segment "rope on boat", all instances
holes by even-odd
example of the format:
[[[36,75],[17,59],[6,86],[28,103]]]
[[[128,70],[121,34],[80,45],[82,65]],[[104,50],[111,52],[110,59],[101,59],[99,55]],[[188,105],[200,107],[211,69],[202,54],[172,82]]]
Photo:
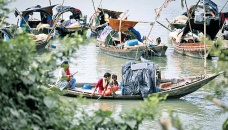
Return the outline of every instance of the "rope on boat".
[[[186,0],[185,1],[185,3],[187,11],[188,19],[190,19],[191,15],[188,10],[187,4]],[[192,35],[193,41],[195,44],[195,40],[193,36],[193,33],[190,22],[187,23],[189,23],[189,27]]]
[[[225,4],[221,10],[220,13],[222,11],[228,2],[228,0],[227,0]]]

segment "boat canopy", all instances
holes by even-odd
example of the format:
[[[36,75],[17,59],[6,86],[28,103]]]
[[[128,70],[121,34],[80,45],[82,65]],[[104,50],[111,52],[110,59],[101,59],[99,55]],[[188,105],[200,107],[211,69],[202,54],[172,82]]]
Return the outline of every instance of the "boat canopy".
[[[209,6],[211,10],[212,10],[215,15],[219,14],[218,13],[217,3],[216,5],[213,1],[209,0],[204,0],[204,4],[207,6]]]
[[[54,19],[58,17],[57,16],[64,14],[62,13],[71,12],[73,14],[73,18],[76,19],[80,19],[82,17],[82,13],[81,10],[70,6],[60,6],[62,5],[56,7],[57,13],[56,15],[55,13]]]
[[[109,25],[114,29],[112,30],[119,31],[119,26],[121,28],[120,31],[121,32],[123,32],[127,30],[131,27],[133,28],[138,22],[139,21],[134,21],[126,20],[112,19],[113,18],[109,19]],[[120,20],[121,22],[121,27],[120,24]]]
[[[114,18],[114,17],[118,18],[123,12],[110,10],[101,8],[98,8],[99,11],[106,13],[111,17]]]
[[[53,10],[52,10],[56,5],[49,6],[45,7],[42,7],[38,5],[36,6],[30,7],[25,10],[26,11],[21,11],[22,13],[23,18],[26,14],[33,12],[47,12],[51,17],[53,14]]]

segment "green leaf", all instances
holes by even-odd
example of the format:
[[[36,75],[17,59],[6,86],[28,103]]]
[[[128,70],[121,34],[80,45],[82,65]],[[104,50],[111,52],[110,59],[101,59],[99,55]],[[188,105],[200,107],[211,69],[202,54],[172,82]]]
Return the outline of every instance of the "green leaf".
[[[0,73],[2,76],[6,74],[7,70],[5,67],[0,66]]]
[[[52,97],[47,96],[45,97],[44,98],[44,103],[48,108],[52,108],[56,103],[56,100]]]
[[[126,123],[128,125],[132,128],[130,129],[134,129],[137,123],[136,120],[127,120]]]

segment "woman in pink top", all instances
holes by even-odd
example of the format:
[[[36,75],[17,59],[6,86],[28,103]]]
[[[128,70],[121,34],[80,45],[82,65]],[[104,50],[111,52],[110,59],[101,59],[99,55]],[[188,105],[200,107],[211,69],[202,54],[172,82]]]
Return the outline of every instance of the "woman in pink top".
[[[111,78],[111,74],[107,72],[107,73],[104,74],[103,78],[100,78],[97,83],[93,92],[90,96],[92,96],[96,93],[95,92],[97,89],[98,87],[98,93],[102,95],[103,96],[105,92],[106,91]]]

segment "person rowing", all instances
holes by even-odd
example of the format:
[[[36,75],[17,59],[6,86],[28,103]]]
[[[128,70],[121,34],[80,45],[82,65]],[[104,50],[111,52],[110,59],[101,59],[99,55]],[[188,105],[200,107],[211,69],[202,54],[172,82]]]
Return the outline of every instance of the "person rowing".
[[[64,61],[61,65],[61,70],[60,68],[59,73],[57,81],[55,84],[55,85],[59,87],[61,91],[66,88],[70,88],[70,89],[74,90],[76,86],[76,79],[72,76],[75,76],[73,75],[79,72],[77,70],[75,73],[71,74],[69,69],[69,65],[68,61]]]

